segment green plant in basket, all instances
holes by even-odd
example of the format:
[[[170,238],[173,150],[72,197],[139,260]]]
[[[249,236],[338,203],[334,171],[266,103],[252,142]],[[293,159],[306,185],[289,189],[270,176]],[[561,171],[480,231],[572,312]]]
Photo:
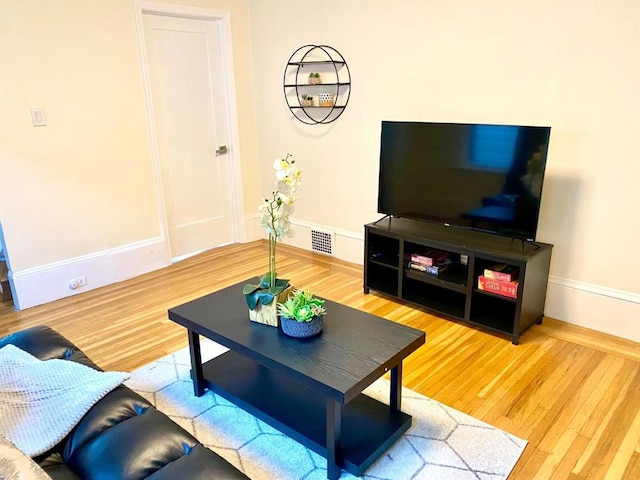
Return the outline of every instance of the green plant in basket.
[[[299,322],[309,322],[315,317],[326,315],[326,309],[323,305],[325,301],[315,297],[311,290],[307,289],[294,290],[285,302],[277,304],[279,316],[283,317],[293,319]]]
[[[309,75],[308,79],[308,83],[311,85],[321,84],[322,82],[320,73],[316,72],[311,72]]]
[[[259,277],[258,284],[248,284],[244,286],[243,291],[249,309],[254,310],[258,304],[267,305],[271,303],[277,295],[281,293],[289,284],[289,279],[273,279],[273,286],[272,283],[272,276],[270,272],[268,272]]]

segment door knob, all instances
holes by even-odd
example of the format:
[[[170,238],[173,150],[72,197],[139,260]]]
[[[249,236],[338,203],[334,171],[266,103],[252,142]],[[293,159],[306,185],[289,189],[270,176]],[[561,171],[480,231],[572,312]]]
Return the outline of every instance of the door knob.
[[[222,145],[215,152],[217,156],[222,155],[228,153],[228,149],[226,145]]]

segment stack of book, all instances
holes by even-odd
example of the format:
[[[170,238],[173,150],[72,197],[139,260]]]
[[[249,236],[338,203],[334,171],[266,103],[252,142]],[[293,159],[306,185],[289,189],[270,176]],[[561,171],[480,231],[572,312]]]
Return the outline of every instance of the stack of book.
[[[481,290],[512,298],[517,298],[519,268],[512,265],[501,264],[497,264],[483,270],[483,275],[478,276],[478,288]]]
[[[437,276],[446,270],[452,262],[448,252],[437,250],[430,250],[422,254],[412,253],[408,264],[408,268],[424,272],[428,274]]]

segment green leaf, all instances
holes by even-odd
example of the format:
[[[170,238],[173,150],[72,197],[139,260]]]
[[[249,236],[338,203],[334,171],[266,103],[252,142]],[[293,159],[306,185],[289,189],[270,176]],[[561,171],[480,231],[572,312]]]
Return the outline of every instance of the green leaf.
[[[257,304],[258,300],[258,293],[254,291],[248,294],[245,294],[245,298],[247,305],[250,310],[254,310]]]
[[[281,293],[284,289],[284,287],[282,287],[276,286],[268,289],[269,293],[275,296],[276,296]]]
[[[270,285],[270,273],[268,272],[259,277],[260,288],[268,288]]]
[[[273,302],[274,298],[275,298],[273,294],[267,292],[265,293],[260,293],[259,298],[260,303],[263,305],[267,305]]]
[[[256,285],[248,284],[243,287],[243,294],[247,295],[252,293],[261,288],[259,285]]]
[[[271,288],[269,287],[270,281],[270,274],[267,272],[259,277],[259,285],[248,284],[243,287],[243,293],[245,296],[246,302],[249,309],[254,310],[258,304],[267,305],[274,301],[275,297],[283,291],[289,284],[289,279],[276,279],[276,285]]]

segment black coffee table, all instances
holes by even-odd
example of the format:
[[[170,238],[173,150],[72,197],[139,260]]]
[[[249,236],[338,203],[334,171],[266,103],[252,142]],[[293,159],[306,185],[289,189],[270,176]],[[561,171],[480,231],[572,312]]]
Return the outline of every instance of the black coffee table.
[[[326,458],[329,479],[338,479],[342,468],[358,477],[411,426],[411,417],[401,411],[402,360],[425,342],[424,332],[326,300],[327,313],[324,318],[324,330],[320,335],[306,339],[289,338],[279,328],[251,322],[241,289],[249,280],[168,310],[169,318],[188,329],[194,391],[198,397],[208,388]],[[391,374],[390,402],[388,406],[363,394],[363,390],[390,370]],[[199,334],[229,348],[227,352],[202,365]]]

